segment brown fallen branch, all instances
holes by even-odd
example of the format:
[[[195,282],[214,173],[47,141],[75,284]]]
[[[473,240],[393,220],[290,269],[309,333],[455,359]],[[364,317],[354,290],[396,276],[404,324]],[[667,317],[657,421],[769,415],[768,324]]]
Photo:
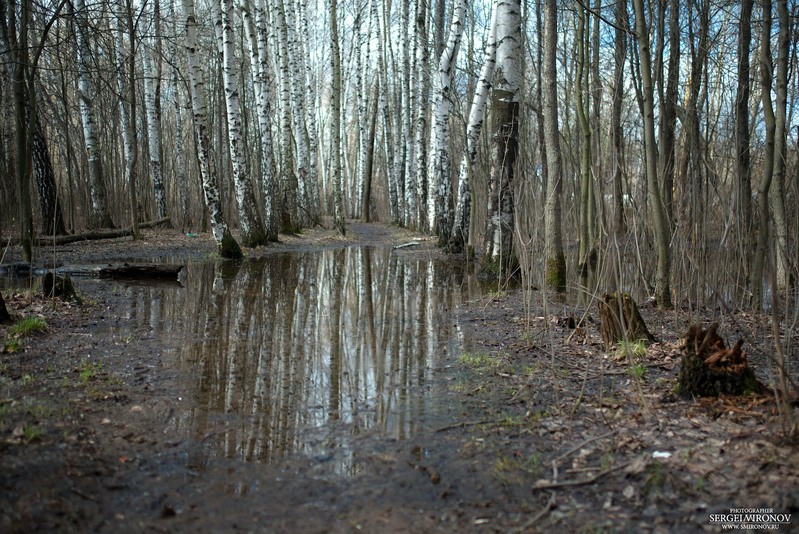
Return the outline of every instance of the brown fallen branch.
[[[698,325],[690,326],[680,346],[684,353],[678,378],[678,387],[680,394],[691,397],[716,396],[723,394],[740,395],[750,393],[761,393],[767,389],[757,379],[748,365],[746,355],[742,350],[743,340],[738,340],[734,347],[728,349],[722,337],[717,333],[718,324],[714,323],[704,330]]]
[[[59,236],[41,236],[36,240],[37,246],[49,246],[69,244],[74,242],[118,238],[132,236],[133,232],[132,227],[121,229],[97,230],[78,234]],[[143,229],[164,225],[170,223],[170,217],[165,217],[161,219],[139,223],[138,228]],[[19,244],[19,240],[12,240],[11,243],[15,245]]]

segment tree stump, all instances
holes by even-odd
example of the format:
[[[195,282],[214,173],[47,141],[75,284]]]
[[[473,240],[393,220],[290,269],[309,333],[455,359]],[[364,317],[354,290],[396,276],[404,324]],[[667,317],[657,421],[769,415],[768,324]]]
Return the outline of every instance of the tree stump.
[[[740,395],[766,392],[765,386],[758,381],[750,367],[748,367],[746,355],[741,349],[744,340],[739,340],[733,348],[727,348],[723,339],[717,334],[718,324],[714,323],[705,331],[698,325],[690,326],[680,346],[684,353],[678,380],[678,392],[685,397],[718,396],[722,394]]]
[[[82,303],[75,289],[70,277],[66,275],[62,277],[57,275],[52,272],[48,272],[44,277],[42,284],[42,292],[45,297],[59,297],[65,300],[73,300],[78,303]]]
[[[605,293],[598,303],[600,322],[600,332],[606,350],[611,350],[621,341],[627,340],[632,341],[644,340],[650,342],[654,341],[654,336],[649,332],[634,300],[629,294],[615,292],[611,294]]]
[[[12,322],[11,317],[8,311],[4,300],[0,292],[0,324],[3,324]]]

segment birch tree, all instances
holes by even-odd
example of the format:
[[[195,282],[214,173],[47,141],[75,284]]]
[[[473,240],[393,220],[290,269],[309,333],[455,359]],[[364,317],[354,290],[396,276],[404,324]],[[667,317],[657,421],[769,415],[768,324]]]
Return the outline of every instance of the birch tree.
[[[98,134],[94,106],[94,92],[90,80],[91,49],[89,38],[88,10],[84,0],[75,0],[74,5],[75,29],[75,35],[77,46],[77,70],[79,106],[90,178],[91,202],[91,226],[113,228],[114,226],[108,207],[106,188],[102,159],[99,150]]]
[[[451,161],[449,146],[449,125],[451,102],[451,86],[465,21],[466,0],[458,0],[454,7],[447,43],[439,58],[437,74],[434,78],[433,118],[432,120],[429,179],[435,194],[430,194],[428,207],[429,227],[438,236],[440,245],[444,246],[449,242],[452,226]]]
[[[196,147],[205,201],[210,214],[210,222],[213,236],[217,244],[219,254],[224,258],[236,259],[242,257],[241,249],[235,239],[231,234],[223,215],[220,199],[217,178],[212,168],[211,155],[211,145],[206,102],[204,74],[197,51],[197,25],[195,15],[194,0],[181,0],[185,20],[186,46]]]
[[[251,177],[247,172],[243,144],[241,106],[239,96],[239,87],[232,20],[233,0],[220,0],[217,13],[218,17],[216,28],[221,55],[227,122],[228,143],[237,205],[239,213],[239,223],[243,245],[252,247],[268,244],[268,237],[260,214],[255,199]]]
[[[472,166],[476,160],[478,149],[478,143],[484,121],[484,117],[491,88],[496,64],[496,54],[497,16],[499,0],[493,0],[489,28],[481,70],[471,105],[467,126],[466,137],[466,149],[460,164],[458,178],[458,194],[452,230],[448,249],[454,253],[461,253],[470,242],[471,206],[471,190],[470,177]]]
[[[269,62],[266,14],[260,0],[241,0],[241,8],[244,28],[249,48],[249,57],[252,74],[259,136],[260,174],[259,184],[261,188],[264,223],[268,241],[278,241],[278,220],[275,207],[277,191],[275,180],[275,167],[273,157],[273,141],[271,125],[272,105],[272,80]]]
[[[331,97],[332,101],[331,110],[332,117],[330,128],[332,161],[331,165],[334,212],[334,226],[341,235],[345,235],[346,231],[344,216],[344,210],[341,186],[341,71],[338,32],[337,0],[330,0],[329,11],[331,34],[331,56],[332,78]]]
[[[148,141],[148,149],[150,169],[154,188],[157,218],[162,218],[166,216],[167,210],[161,156],[161,134],[160,119],[157,111],[156,98],[156,77],[155,58],[151,57],[154,53],[154,46],[149,51],[146,47],[142,47],[142,60],[144,80],[144,99]]]
[[[519,0],[500,0],[497,6],[497,39],[495,84],[492,91],[493,134],[491,145],[491,166],[489,210],[490,226],[489,256],[503,272],[511,268],[513,263],[512,252],[514,225],[514,203],[513,190],[514,168],[518,150],[519,114],[519,90],[521,78],[521,4]]]

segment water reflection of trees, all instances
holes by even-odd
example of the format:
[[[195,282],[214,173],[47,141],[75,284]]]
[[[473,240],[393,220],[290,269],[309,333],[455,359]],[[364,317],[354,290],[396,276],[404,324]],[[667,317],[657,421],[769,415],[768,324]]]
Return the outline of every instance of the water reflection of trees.
[[[435,403],[429,391],[432,370],[455,339],[450,312],[474,284],[456,269],[428,260],[402,261],[389,249],[353,248],[305,254],[278,256],[236,264],[207,262],[188,265],[185,289],[139,293],[131,311],[136,321],[146,321],[163,335],[187,340],[170,353],[192,393],[184,411],[172,421],[177,430],[203,441],[207,448],[203,454],[235,457],[254,462],[267,462],[291,452],[315,453],[322,447],[345,447],[348,436],[375,428],[399,439],[414,433],[430,415]]]

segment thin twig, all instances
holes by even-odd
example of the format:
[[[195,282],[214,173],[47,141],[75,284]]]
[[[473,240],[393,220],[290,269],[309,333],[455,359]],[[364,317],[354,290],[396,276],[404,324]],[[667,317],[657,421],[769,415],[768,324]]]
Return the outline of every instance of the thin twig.
[[[573,487],[591,484],[603,477],[611,473],[627,467],[632,462],[627,462],[601,472],[590,478],[582,480],[577,480],[558,482],[544,482],[536,484],[532,488],[533,491],[537,490],[558,488],[563,487]]]
[[[468,426],[475,426],[485,424],[489,424],[493,421],[489,420],[482,420],[480,421],[475,421],[455,423],[456,424],[449,425],[436,429],[435,433],[436,432],[441,432],[457,428],[460,428]]]

